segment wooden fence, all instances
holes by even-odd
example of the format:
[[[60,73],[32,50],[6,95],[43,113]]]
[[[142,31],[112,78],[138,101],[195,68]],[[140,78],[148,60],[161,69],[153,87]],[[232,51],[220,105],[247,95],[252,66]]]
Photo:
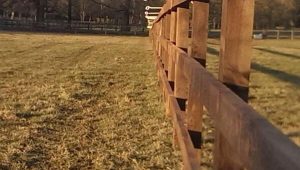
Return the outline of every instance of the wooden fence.
[[[296,39],[300,39],[300,30],[298,29],[294,29],[290,30],[255,30],[253,31],[253,35],[257,35],[260,34],[262,35],[262,39],[289,39],[293,40]],[[208,33],[208,37],[211,38],[220,38],[221,32],[221,30],[209,30]],[[191,29],[189,35],[191,36],[192,31]]]
[[[4,19],[0,19],[0,30],[21,31],[37,31],[56,32],[60,32],[83,33],[96,33],[107,34],[142,35],[147,35],[148,31],[146,27],[147,26],[139,25],[130,25],[128,26],[124,25],[102,24],[94,22],[86,22],[74,21],[71,23],[66,22],[68,21],[54,21],[36,22],[32,20],[18,20]]]
[[[219,80],[206,70],[206,57],[209,9],[209,0],[167,0],[153,26],[150,32],[157,63],[157,71],[165,103],[166,114],[172,118],[174,129],[174,143],[178,145],[182,154],[184,169],[200,169],[201,160],[200,156],[201,148],[202,115],[205,108],[213,117],[215,129],[214,158],[214,169],[230,170],[242,169],[255,170],[293,170],[300,169],[300,149],[283,134],[247,104],[248,96],[252,41],[254,8],[254,0],[223,0],[222,21]],[[191,43],[189,43],[189,26],[192,27]]]

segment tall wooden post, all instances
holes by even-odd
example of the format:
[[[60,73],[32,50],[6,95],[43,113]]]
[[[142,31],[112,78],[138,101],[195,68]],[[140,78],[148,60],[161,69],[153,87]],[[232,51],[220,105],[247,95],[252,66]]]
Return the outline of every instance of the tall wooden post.
[[[189,52],[190,56],[194,58],[201,64],[205,67],[206,63],[207,39],[208,33],[208,23],[209,9],[209,5],[208,1],[201,2],[197,1],[193,1],[192,28],[192,44]],[[199,87],[199,84],[194,83],[199,81],[195,80],[200,77],[195,75],[200,74],[194,71],[191,78],[190,77],[191,82],[189,82],[189,95],[187,109],[187,127],[188,129],[198,156],[197,158],[196,158],[200,166],[201,160],[201,154],[202,130],[203,103],[202,98],[198,93],[195,93]]]
[[[166,26],[165,31],[165,38],[166,40],[170,40],[170,30],[171,26],[170,28],[171,16],[171,12],[170,12],[166,14],[165,19],[165,24],[166,22],[165,28]],[[165,43],[165,48],[166,60],[165,64],[165,68],[167,75],[168,78],[169,76],[169,66],[170,54],[169,47],[170,49],[168,41],[163,42]],[[167,1],[168,7],[169,8],[170,8],[171,2],[170,0]]]
[[[187,52],[188,47],[189,43],[188,35],[189,31],[189,2],[184,2],[177,7],[177,13],[176,34],[176,43],[175,41],[176,47],[178,47]],[[188,85],[187,80],[183,72],[182,68],[182,64],[179,60],[180,55],[178,51],[175,54],[175,81],[174,94],[176,98],[181,99],[183,99],[180,101],[182,101],[186,100],[188,95],[187,86]],[[185,101],[184,103],[182,102],[182,106],[183,104],[185,108]]]
[[[161,56],[163,64],[164,69],[165,67],[165,62],[166,64],[165,58],[166,60],[165,51],[165,43],[164,41],[166,37],[166,16],[163,16],[162,20],[161,18],[162,26],[162,33],[161,46],[161,50],[162,50],[161,54],[162,54]]]
[[[245,101],[248,101],[248,91],[251,64],[252,46],[253,21],[254,15],[254,0],[223,0],[221,39],[219,79]]]
[[[190,51],[191,57],[193,57],[198,61],[205,67],[206,63],[207,42],[208,31],[208,27],[209,7],[209,0],[204,0],[200,1],[194,0],[193,3],[192,25],[192,38],[191,53]]]
[[[170,41],[173,43],[177,42],[176,41],[176,30],[177,22],[176,24],[177,16],[177,8],[172,8],[171,11],[171,15],[170,30]],[[173,6],[174,0],[171,0],[171,7]]]
[[[158,42],[159,46],[158,44],[159,48],[158,56],[161,58],[162,54],[162,49],[161,51],[162,47],[161,39],[163,35],[163,23],[161,19],[158,23],[159,27],[159,31]]]
[[[253,29],[254,7],[254,0],[223,0],[222,11],[221,45],[220,56],[220,66],[219,79],[228,87],[245,101],[248,101],[249,84],[250,68],[251,64],[252,36]],[[234,152],[234,147],[229,145],[227,141],[218,130],[215,133],[215,144],[214,153],[215,169],[230,169],[234,170],[239,169],[243,169],[244,167],[231,158]]]
[[[176,42],[175,40],[176,47],[180,48],[185,51],[187,51],[188,47],[188,42],[189,22],[189,2],[184,2],[177,7],[176,30]],[[176,50],[173,55],[174,55],[175,75],[174,80],[175,78],[174,85],[174,95],[177,99],[180,106],[181,105],[181,110],[185,111],[187,97],[188,93],[187,84],[187,80],[184,74],[182,69],[183,67],[183,63],[179,61],[180,55],[177,50]],[[177,141],[176,138],[176,134],[174,134],[174,144],[176,145]]]
[[[175,71],[175,63],[174,58],[175,52],[174,48],[171,47],[173,46],[170,46],[169,51],[169,61],[168,68],[169,72],[168,79],[171,84],[172,88],[174,89]],[[176,43],[176,34],[177,26],[176,22],[177,18],[177,8],[173,8],[171,9],[170,24],[170,33],[169,38],[170,36],[170,42],[174,44]],[[175,0],[171,0],[170,8],[171,6],[172,8],[174,1]]]
[[[177,11],[176,34],[176,46],[186,51],[187,51],[189,43],[188,39],[189,27],[189,2],[185,2],[181,4],[177,7]]]

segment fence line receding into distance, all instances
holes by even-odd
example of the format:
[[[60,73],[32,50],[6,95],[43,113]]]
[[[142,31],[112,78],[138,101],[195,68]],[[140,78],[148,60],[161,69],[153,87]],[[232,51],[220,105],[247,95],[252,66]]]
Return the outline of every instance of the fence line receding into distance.
[[[206,63],[206,45],[208,30],[209,0],[167,0],[154,24],[150,32],[154,47],[160,85],[163,92],[167,116],[172,117],[174,132],[174,144],[178,145],[182,154],[184,169],[200,169],[201,160],[200,156],[201,148],[202,115],[204,108],[211,114],[214,121],[215,129],[214,152],[214,169],[234,170],[238,169],[259,170],[285,170],[300,169],[300,149],[283,134],[247,104],[249,88],[249,78],[250,72],[254,8],[254,0],[223,0],[222,11],[221,47],[220,54],[219,81],[205,69]],[[189,26],[192,27],[191,43],[189,43]]]

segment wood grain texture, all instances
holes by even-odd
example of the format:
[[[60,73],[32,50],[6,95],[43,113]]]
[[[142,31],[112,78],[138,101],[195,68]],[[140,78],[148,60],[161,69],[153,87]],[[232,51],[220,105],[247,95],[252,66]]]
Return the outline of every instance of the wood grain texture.
[[[187,129],[184,124],[184,118],[181,110],[180,109],[176,99],[173,97],[171,97],[170,100],[171,112],[173,112],[174,113],[172,118],[174,126],[176,130],[179,144],[182,155],[184,167],[185,170],[200,170],[200,165],[197,159],[197,154],[195,151],[191,140]]]
[[[177,8],[177,12],[176,33],[176,46],[183,49],[187,50],[187,49],[189,45],[188,35],[189,31],[189,3],[183,3]]]
[[[177,98],[186,99],[187,99],[188,95],[188,82],[186,77],[184,73],[183,66],[184,68],[184,61],[185,53],[183,53],[177,52],[176,58],[175,61],[175,87],[174,94]]]
[[[192,18],[192,38],[191,53],[190,51],[191,57],[202,59],[201,60],[200,59],[201,63],[204,67],[206,64],[206,57],[207,47],[208,27],[209,7],[208,3],[199,2],[197,1],[193,1]]]
[[[177,21],[176,23],[177,19],[177,9],[175,8],[174,7],[171,11],[170,31],[170,41],[174,43],[176,42],[176,29],[177,23],[176,25]],[[173,1],[175,0],[172,0],[172,5],[173,3]]]
[[[250,67],[251,63],[252,47],[252,34],[253,30],[254,8],[254,0],[224,0],[222,7],[222,22],[221,35],[220,62],[220,66],[219,79],[223,82],[241,86],[248,87],[249,83]]]
[[[249,81],[251,48],[251,39],[253,19],[253,11],[254,5],[253,0],[223,0],[223,6],[221,47],[220,82],[200,64],[198,59],[205,59],[205,37],[206,33],[205,27],[208,23],[203,23],[194,18],[192,25],[196,31],[192,34],[194,38],[191,50],[194,50],[190,58],[187,53],[188,43],[187,35],[188,27],[188,3],[183,3],[179,0],[174,0],[177,5],[172,4],[162,10],[162,13],[171,12],[169,26],[175,23],[172,19],[172,11],[176,11],[176,28],[166,32],[166,37],[161,37],[162,29],[162,16],[154,25],[153,30],[157,30],[156,33],[150,32],[154,43],[160,44],[155,46],[158,55],[163,48],[163,56],[157,56],[157,66],[160,85],[163,93],[166,108],[168,115],[172,117],[173,123],[175,143],[180,147],[184,164],[184,169],[200,169],[199,164],[200,157],[193,145],[189,131],[190,130],[201,132],[202,128],[202,114],[204,106],[211,115],[215,122],[216,134],[215,132],[214,169],[241,169],[258,170],[269,169],[282,170],[300,169],[300,149],[293,143],[282,133],[261,116],[239,97],[239,93],[235,94],[232,90],[225,86],[225,83],[248,88]],[[199,4],[204,2],[194,1],[194,16],[207,17],[208,4]],[[186,111],[183,111],[180,107],[178,98],[188,99]],[[167,63],[168,75],[163,67],[162,61]],[[173,92],[170,81],[175,82],[175,87]],[[195,9],[203,9],[201,12]]]

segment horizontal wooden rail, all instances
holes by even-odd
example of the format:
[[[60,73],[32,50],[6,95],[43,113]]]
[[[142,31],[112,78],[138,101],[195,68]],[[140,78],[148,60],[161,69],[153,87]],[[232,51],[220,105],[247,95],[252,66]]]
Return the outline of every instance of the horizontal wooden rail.
[[[164,5],[157,18],[154,22],[155,23],[159,22],[160,19],[163,19],[161,18],[172,10],[172,8],[176,8],[177,7],[184,3],[188,3],[192,0],[174,0],[172,4],[171,1],[168,0],[165,5]],[[202,1],[206,1],[208,0],[204,0]]]
[[[220,81],[205,69],[208,9],[208,3],[204,0],[193,1],[192,21],[190,21],[190,0],[169,0],[162,9],[150,32],[156,59],[157,73],[165,102],[166,114],[172,118],[174,130],[174,144],[179,146],[182,154],[184,169],[200,169],[201,161],[200,157],[201,147],[202,116],[204,107],[211,114],[215,125],[214,169],[232,169],[265,170],[263,169],[282,170],[300,169],[300,149],[280,131],[247,104],[248,92],[248,85],[250,70],[250,55],[253,18],[249,17],[253,15],[254,1],[250,0],[241,1],[237,0],[223,0],[223,19],[222,24],[227,26],[222,28],[221,39],[221,48]],[[192,26],[192,45],[188,43],[189,24]],[[237,8],[231,11],[229,9],[233,5]],[[201,23],[197,19],[201,18]]]

